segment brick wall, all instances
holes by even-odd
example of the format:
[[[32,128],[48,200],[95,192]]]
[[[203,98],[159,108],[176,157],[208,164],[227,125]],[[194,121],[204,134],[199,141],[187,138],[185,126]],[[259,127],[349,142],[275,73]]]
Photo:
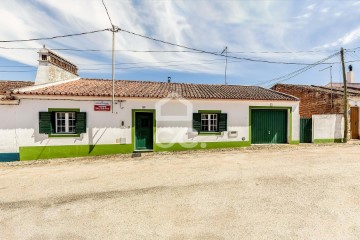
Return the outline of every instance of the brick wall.
[[[299,108],[301,118],[311,118],[315,114],[343,114],[344,111],[343,96],[338,94],[333,94],[333,107],[331,107],[331,93],[322,91],[312,88],[308,86],[288,85],[283,85],[279,84],[272,87],[273,90],[288,94],[296,97],[300,99],[300,110]]]

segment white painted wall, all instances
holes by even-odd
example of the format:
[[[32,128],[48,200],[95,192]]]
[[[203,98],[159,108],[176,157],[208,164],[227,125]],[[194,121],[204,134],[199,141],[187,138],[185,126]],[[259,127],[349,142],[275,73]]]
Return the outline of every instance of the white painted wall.
[[[120,138],[125,138],[127,144],[131,144],[132,109],[155,109],[168,117],[174,115],[176,119],[181,115],[186,114],[186,110],[185,105],[190,104],[192,108],[191,113],[191,118],[187,121],[161,121],[158,115],[156,139],[156,143],[183,142],[200,142],[233,141],[249,141],[249,106],[279,106],[292,107],[293,116],[292,131],[292,140],[299,140],[299,102],[259,101],[203,100],[194,100],[187,102],[175,100],[166,101],[166,104],[157,104],[159,99],[128,99],[124,102],[115,104],[115,115],[110,112],[94,112],[94,104],[100,100],[76,100],[59,100],[37,99],[21,99],[20,105],[0,105],[1,120],[0,125],[0,152],[18,152],[18,146],[39,146],[105,144],[116,144],[116,140]],[[78,138],[49,138],[44,134],[39,134],[38,124],[39,118],[39,112],[43,111],[47,112],[49,108],[78,108],[83,112],[87,112],[87,133],[83,134]],[[198,136],[196,132],[192,131],[192,112],[198,112],[198,110],[220,110],[224,113],[228,113],[228,131],[238,131],[237,137],[229,137],[227,131],[220,135],[214,135]],[[124,127],[120,126],[122,121],[124,121]],[[184,106],[182,110],[181,105]]]
[[[17,130],[16,126],[17,112],[18,106],[16,105],[0,105],[0,153],[14,153],[18,152],[18,147],[19,147]]]
[[[343,115],[339,114],[328,114],[324,115],[314,115],[312,116],[313,126],[313,140],[316,139],[339,139],[343,138],[344,134],[344,119]]]

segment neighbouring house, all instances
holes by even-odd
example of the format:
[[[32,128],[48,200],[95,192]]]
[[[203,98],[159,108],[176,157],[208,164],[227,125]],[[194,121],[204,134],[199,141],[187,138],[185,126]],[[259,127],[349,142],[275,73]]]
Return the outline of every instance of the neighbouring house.
[[[34,85],[34,82],[30,81],[11,81],[1,80],[0,83],[0,103],[7,104],[15,103],[18,101],[11,101],[15,99],[12,95],[12,90],[15,89],[30,86]]]
[[[12,90],[18,88],[30,86],[34,85],[34,82],[28,81],[10,81],[0,80],[0,107],[1,111],[0,130],[0,161],[7,161],[17,159],[19,158],[18,149],[15,138],[8,138],[5,136],[9,136],[9,132],[13,131],[15,134],[15,129],[12,129],[11,119],[6,119],[8,118],[7,114],[12,107],[12,105],[18,105],[20,100],[12,96]],[[11,137],[15,137],[13,133]]]
[[[352,65],[349,65],[349,68],[347,74],[346,73],[347,87],[349,89],[360,89],[360,83],[356,83],[355,80],[355,73],[354,73]],[[331,82],[324,86],[331,88],[342,88],[344,87],[344,83],[342,82]]]
[[[35,85],[15,88],[10,93],[16,104],[0,104],[0,110],[5,117],[0,123],[0,155],[12,153],[21,160],[27,160],[128,153],[140,151],[173,151],[193,149],[219,148],[249,146],[253,144],[273,144],[280,143],[295,144],[299,143],[299,100],[295,97],[268,89],[252,86],[200,84],[119,80],[114,83],[115,97],[112,103],[112,80],[78,78],[76,66],[48,49],[44,48],[39,51],[39,67]]]
[[[306,125],[306,120],[314,118],[321,123],[315,125],[321,127],[322,132],[327,132],[329,136],[336,136],[333,138],[318,138],[312,135],[312,139],[307,137],[308,141],[304,140],[306,142],[312,141],[313,142],[331,142],[335,141],[337,142],[341,141],[344,135],[342,130],[344,123],[342,117],[344,113],[344,89],[340,87],[317,86],[284,84],[277,84],[272,87],[273,90],[292,95],[300,99],[300,106],[299,113],[302,120]],[[350,110],[349,117],[350,135],[352,139],[359,139],[359,117],[360,95],[360,89],[352,88],[348,88],[348,105]],[[322,115],[330,115],[327,117]],[[310,125],[312,121],[308,121]],[[319,135],[325,136],[323,133]]]

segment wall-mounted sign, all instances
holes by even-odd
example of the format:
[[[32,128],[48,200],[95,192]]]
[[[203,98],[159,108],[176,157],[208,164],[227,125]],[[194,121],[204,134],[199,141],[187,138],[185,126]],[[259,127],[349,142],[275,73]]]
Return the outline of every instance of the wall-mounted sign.
[[[94,107],[94,111],[103,111],[107,112],[105,111],[109,111],[111,110],[111,106],[106,104],[95,104]]]

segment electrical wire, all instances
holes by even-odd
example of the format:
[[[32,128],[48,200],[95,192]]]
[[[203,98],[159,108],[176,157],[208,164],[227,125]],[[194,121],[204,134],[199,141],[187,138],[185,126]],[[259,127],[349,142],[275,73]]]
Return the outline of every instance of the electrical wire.
[[[333,52],[337,50],[297,50],[293,51],[230,51],[227,53],[233,53],[250,54],[289,54],[306,53],[316,53]]]
[[[130,50],[120,49],[114,51],[119,52],[124,52],[143,53],[202,53],[198,51],[182,50]],[[87,52],[110,52],[113,50],[109,49],[86,49],[66,48],[53,48],[50,50],[65,51]],[[230,52],[230,51],[227,53],[232,53],[253,54],[288,54],[307,53],[311,53],[316,51],[305,51],[283,52],[270,52],[272,51],[264,52],[238,52],[234,51]],[[17,50],[38,50],[38,48],[14,47],[4,47],[0,46],[0,49]],[[316,53],[320,53],[320,50],[319,52]]]
[[[0,40],[0,43],[4,43],[19,42],[37,41],[40,40],[49,40],[53,39],[62,38],[70,37],[84,35],[96,33],[107,31],[109,31],[109,29],[103,29],[99,30],[85,32],[72,34],[71,34],[55,36],[51,37],[35,38],[28,39],[12,40]]]
[[[7,65],[3,66],[0,66],[0,68],[37,68],[34,66],[25,66],[11,65],[12,66],[8,65],[6,66]]]
[[[144,35],[133,32],[120,28],[118,30],[129,34],[147,39],[165,44],[182,48],[190,50],[199,52],[200,53],[204,53],[218,56],[227,57],[223,54],[222,54],[215,52],[211,52],[190,47],[178,44],[173,43],[166,41],[158,39]],[[296,65],[313,65],[311,64],[305,63],[285,62],[281,62],[266,60],[256,59],[241,57],[232,56],[227,55],[228,58],[250,61],[255,62],[269,63],[276,64]]]
[[[108,17],[112,27],[113,26],[115,26],[113,24],[110,16],[107,8],[104,2],[104,0],[102,0],[102,3],[106,11]]]
[[[184,60],[178,61],[180,60],[175,61],[176,60],[172,61],[166,61],[148,62],[127,62],[115,63],[115,65],[132,65],[145,64],[149,64],[166,63],[174,63],[185,62],[189,62],[189,60]],[[223,61],[223,59],[201,59],[198,61],[204,62],[221,61]],[[78,64],[79,66],[84,65],[100,65],[104,66],[108,65],[112,65],[113,64],[105,63],[96,63],[92,64]],[[239,61],[233,61],[236,62],[241,62]]]
[[[118,64],[116,65],[130,64],[138,65],[136,64],[166,63],[178,63],[187,62],[184,64],[171,64],[156,66],[150,65],[146,66],[128,67],[119,67],[115,69],[137,69],[150,68],[169,67],[178,66],[199,65],[207,65],[214,64],[223,63],[223,59],[212,59],[210,60],[202,60],[202,62],[196,63],[192,63],[188,61],[184,60],[185,61],[177,61],[157,62],[146,62],[126,63]],[[104,70],[108,70],[108,68],[79,68],[78,71],[93,71]],[[34,72],[38,70],[31,70],[27,71],[23,70],[15,70],[13,71],[3,71],[6,72]],[[20,67],[18,66],[0,66],[1,67]],[[24,67],[35,68],[37,67],[29,66],[22,66]],[[231,61],[228,63],[240,62],[242,61]],[[2,72],[1,69],[0,72]]]
[[[9,73],[13,73],[28,72],[36,72],[36,70],[13,70],[15,71],[9,70],[0,70],[0,72]]]
[[[122,67],[114,68],[118,70],[123,69],[136,69],[153,68],[161,68],[178,66],[182,66],[199,65],[208,65],[221,63],[223,62],[207,62],[203,63],[195,63],[177,64],[172,64],[157,66],[148,66],[130,67]],[[79,69],[79,71],[93,71],[106,70],[109,68],[90,68],[86,69]],[[239,62],[237,61],[229,61],[228,63]]]
[[[279,83],[284,82],[301,74],[309,70],[314,67],[319,65],[324,62],[340,54],[339,52],[338,52],[331,55],[312,64],[308,66],[302,68],[290,73],[284,75],[279,77],[264,81],[257,83],[257,85],[264,85],[268,86],[270,84],[275,84]]]

